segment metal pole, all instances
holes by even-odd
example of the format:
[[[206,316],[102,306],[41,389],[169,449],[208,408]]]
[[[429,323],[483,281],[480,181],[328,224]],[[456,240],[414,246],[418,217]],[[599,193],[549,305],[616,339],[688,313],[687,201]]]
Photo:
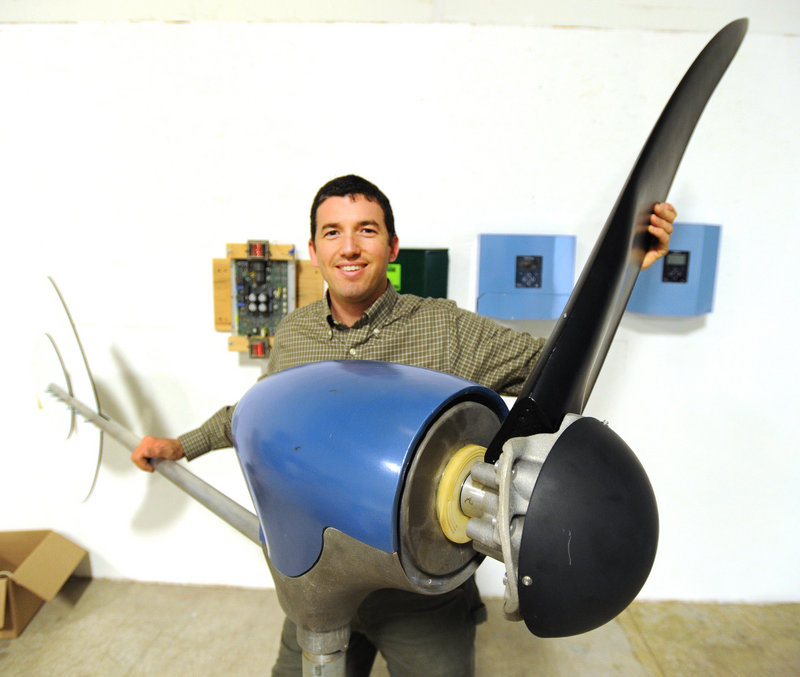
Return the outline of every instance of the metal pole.
[[[297,639],[302,651],[302,677],[346,677],[346,651],[350,635],[350,628],[348,624],[333,630],[318,632],[307,630],[298,625],[297,632]]]
[[[335,654],[322,655],[310,654],[303,652],[302,663],[302,677],[345,677],[346,673],[346,653],[342,651]]]
[[[168,459],[150,459],[154,469],[256,544],[261,545],[260,526],[258,517],[195,475],[179,464]],[[115,421],[100,415],[78,399],[71,396],[58,386],[52,383],[47,388],[48,392],[132,451],[140,444],[140,438],[132,432]]]

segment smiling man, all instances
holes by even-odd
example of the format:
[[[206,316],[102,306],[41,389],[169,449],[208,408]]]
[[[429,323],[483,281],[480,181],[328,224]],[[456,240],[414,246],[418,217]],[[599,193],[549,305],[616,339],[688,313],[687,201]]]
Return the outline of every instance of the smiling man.
[[[319,268],[328,285],[331,313],[336,320],[350,326],[362,317],[367,309],[382,295],[386,288],[388,264],[396,259],[399,249],[399,242],[394,230],[390,233],[385,222],[384,211],[379,203],[358,193],[347,195],[326,197],[316,209],[316,227],[312,226],[312,238],[309,242],[309,252],[312,263]]]
[[[311,207],[309,253],[329,287],[325,298],[293,311],[278,327],[266,374],[321,360],[365,359],[407,364],[449,373],[486,386],[503,395],[517,396],[546,341],[499,325],[490,319],[457,307],[453,301],[398,294],[387,278],[387,265],[397,257],[399,247],[390,201],[373,183],[352,174],[330,181],[318,191]],[[473,578],[444,595],[427,596],[396,590],[379,590],[366,597],[351,624],[351,636],[347,654],[347,675],[368,676],[378,650],[382,653],[393,677],[443,676],[468,677],[474,673],[475,626],[486,614]],[[202,426],[175,439],[145,437],[131,458],[143,470],[153,471],[148,458],[192,459],[213,449],[232,446],[231,422],[234,406],[222,408]],[[296,626],[286,618],[278,659],[272,673],[276,677],[302,676],[302,653],[296,638]],[[644,260],[648,265],[667,252],[676,210],[664,203],[654,206],[650,228],[655,243]]]

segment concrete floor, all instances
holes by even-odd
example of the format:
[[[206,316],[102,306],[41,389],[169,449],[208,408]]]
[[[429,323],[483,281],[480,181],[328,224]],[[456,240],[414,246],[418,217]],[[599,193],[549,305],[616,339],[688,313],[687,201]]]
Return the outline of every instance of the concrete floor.
[[[19,639],[0,640],[0,674],[11,676],[122,676],[157,675],[181,677],[268,675],[275,656],[283,616],[273,591],[217,587],[199,587],[71,578],[54,601],[45,604]],[[529,635],[523,623],[508,623],[502,616],[502,600],[489,599],[489,621],[478,628],[477,676],[503,677],[579,675],[661,676],[800,675],[800,605],[720,605],[677,603],[637,603],[611,623],[591,633],[567,639],[545,640]],[[371,677],[387,677],[385,665],[378,659]]]

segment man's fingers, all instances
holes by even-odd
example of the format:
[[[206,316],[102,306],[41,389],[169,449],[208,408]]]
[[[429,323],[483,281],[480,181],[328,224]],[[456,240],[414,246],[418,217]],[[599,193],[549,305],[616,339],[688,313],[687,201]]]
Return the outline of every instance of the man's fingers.
[[[131,459],[134,463],[138,467],[142,470],[149,472],[153,472],[154,468],[150,463],[147,457],[137,452],[140,449],[138,448],[131,454]]]

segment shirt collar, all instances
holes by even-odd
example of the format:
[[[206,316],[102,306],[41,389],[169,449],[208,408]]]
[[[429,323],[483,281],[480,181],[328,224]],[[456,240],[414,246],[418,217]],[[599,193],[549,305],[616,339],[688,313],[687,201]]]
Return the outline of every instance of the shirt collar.
[[[388,282],[386,291],[370,306],[361,318],[351,328],[356,329],[369,324],[380,326],[386,323],[391,315],[391,313],[399,297],[399,295],[392,284]],[[334,320],[330,307],[330,299],[329,292],[326,292],[326,302],[323,309],[326,314],[326,321],[328,326],[343,329],[348,327]]]

